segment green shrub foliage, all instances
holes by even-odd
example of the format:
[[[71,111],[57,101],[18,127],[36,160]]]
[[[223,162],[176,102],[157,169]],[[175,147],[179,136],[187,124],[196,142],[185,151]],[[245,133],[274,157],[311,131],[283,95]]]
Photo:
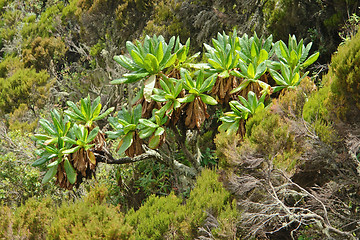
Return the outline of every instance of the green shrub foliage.
[[[192,239],[197,238],[197,231],[204,223],[209,214],[215,216],[221,224],[213,232],[224,232],[228,224],[227,220],[231,219],[234,223],[237,217],[235,206],[232,202],[230,197],[230,193],[223,188],[222,183],[217,180],[217,174],[211,170],[203,170],[202,174],[197,178],[197,182],[189,197],[184,205],[181,204],[181,199],[172,194],[165,197],[161,197],[151,196],[138,211],[130,210],[126,217],[126,222],[135,228],[135,239]]]
[[[5,113],[10,113],[20,106],[22,103],[27,105],[31,109],[44,106],[44,105],[49,93],[49,89],[51,85],[51,81],[49,81],[49,74],[44,70],[37,72],[32,68],[26,68],[19,58],[6,57],[0,64],[0,110]]]
[[[132,228],[128,225],[124,223],[123,216],[116,207],[108,205],[102,201],[106,196],[106,191],[103,187],[99,187],[94,190],[82,201],[80,200],[73,204],[69,204],[65,203],[57,209],[56,216],[48,229],[47,239],[115,239],[121,239],[125,240],[130,239],[134,239],[132,236]]]
[[[217,219],[218,224],[210,229],[215,237],[220,236],[229,236],[234,238],[233,226],[238,216],[235,204],[231,201],[230,194],[223,188],[222,183],[217,180],[218,175],[213,170],[204,170],[198,178],[195,187],[183,205],[183,200],[173,194],[163,197],[151,196],[138,211],[131,210],[124,216],[117,207],[107,204],[105,200],[108,193],[106,187],[99,185],[93,188],[83,200],[79,199],[74,202],[65,202],[57,207],[50,198],[30,199],[23,205],[19,206],[13,213],[7,206],[0,206],[0,238],[11,239],[23,238],[28,239],[154,239],[195,239],[198,235],[198,228],[203,226],[206,222],[207,217],[211,215]]]
[[[360,108],[360,33],[357,33],[353,39],[349,41],[345,44],[339,47],[338,51],[333,57],[331,63],[331,67],[327,78],[329,78],[332,83],[331,90],[335,93],[341,98],[345,100],[346,107],[350,107],[352,105],[356,105],[359,110]]]

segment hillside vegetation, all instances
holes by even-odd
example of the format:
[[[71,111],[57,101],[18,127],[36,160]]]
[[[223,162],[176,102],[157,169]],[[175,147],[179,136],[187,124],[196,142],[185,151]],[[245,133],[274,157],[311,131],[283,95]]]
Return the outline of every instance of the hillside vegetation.
[[[315,1],[289,0],[254,1],[136,0],[114,1],[106,0],[34,1],[0,0],[0,216],[0,239],[299,239],[357,239],[360,235],[359,225],[360,153],[360,89],[359,64],[360,60],[359,1]]]

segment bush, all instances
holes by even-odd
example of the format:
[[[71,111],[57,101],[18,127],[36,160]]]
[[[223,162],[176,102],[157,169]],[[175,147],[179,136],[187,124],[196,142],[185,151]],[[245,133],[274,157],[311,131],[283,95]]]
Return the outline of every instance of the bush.
[[[12,235],[12,213],[9,207],[0,205],[0,217],[1,215],[0,222],[0,239],[11,239]]]
[[[49,198],[45,198],[38,200],[34,198],[28,200],[25,204],[21,206],[15,211],[14,215],[14,219],[12,224],[13,234],[18,237],[24,239],[45,239],[47,232],[47,227],[51,224],[54,214],[55,207],[52,200]]]
[[[6,57],[0,64],[0,110],[5,113],[9,113],[13,111],[23,103],[33,110],[36,107],[40,107],[44,105],[49,93],[49,89],[51,85],[49,78],[49,74],[44,70],[37,72],[32,68],[26,68],[19,58]]]
[[[101,187],[97,187],[88,194],[84,201],[78,201],[72,204],[65,203],[57,209],[56,216],[48,229],[49,229],[47,237],[49,239],[119,239],[133,239],[132,234],[133,230],[130,226],[124,223],[123,216],[116,207],[106,204],[103,200],[105,199],[107,192],[105,188]]]
[[[64,57],[66,50],[65,43],[59,38],[55,38],[53,37],[47,38],[38,37],[33,40],[29,49],[23,49],[23,60],[26,67],[34,67],[38,71],[45,69],[49,69],[53,61],[60,61]]]
[[[331,116],[334,114],[332,108],[333,108],[332,101],[334,97],[331,91],[329,83],[327,85],[311,95],[308,100],[305,104],[303,110],[303,114],[304,120],[311,124],[315,131],[315,134],[324,142],[328,144],[335,142],[337,137],[333,125],[333,119],[335,119],[335,116]]]
[[[135,235],[135,239],[162,239],[166,238],[177,239],[193,239],[198,237],[198,229],[205,223],[208,216],[214,216],[220,224],[213,229],[214,233],[231,234],[235,233],[229,233],[228,226],[236,222],[237,214],[234,203],[231,202],[230,193],[225,190],[222,185],[217,179],[217,175],[214,171],[208,170],[203,170],[202,174],[197,178],[197,182],[189,197],[184,205],[181,204],[182,200],[173,194],[165,197],[157,197],[152,195],[138,211],[130,210],[126,217],[126,222],[133,226],[136,230]]]
[[[325,81],[331,82],[331,91],[335,94],[338,99],[337,100],[343,102],[344,106],[340,107],[345,107],[347,110],[346,118],[350,118],[349,114],[355,105],[359,111],[360,109],[360,32],[355,37],[348,41],[343,45],[339,47],[338,51],[332,58],[330,70],[328,74],[325,78]]]
[[[0,157],[0,170],[1,168],[0,177],[1,181],[0,188],[0,199],[4,202],[8,204],[16,203],[19,204],[23,201],[37,193],[40,192],[41,186],[39,182],[40,172],[36,169],[26,164],[22,164],[18,162],[14,154],[10,153]]]

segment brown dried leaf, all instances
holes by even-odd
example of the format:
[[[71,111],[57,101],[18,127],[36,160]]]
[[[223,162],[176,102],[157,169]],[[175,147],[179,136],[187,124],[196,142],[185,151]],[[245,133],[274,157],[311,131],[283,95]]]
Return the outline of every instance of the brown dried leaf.
[[[96,166],[96,160],[95,156],[93,152],[89,150],[87,150],[87,153],[88,159],[91,163],[92,164]]]

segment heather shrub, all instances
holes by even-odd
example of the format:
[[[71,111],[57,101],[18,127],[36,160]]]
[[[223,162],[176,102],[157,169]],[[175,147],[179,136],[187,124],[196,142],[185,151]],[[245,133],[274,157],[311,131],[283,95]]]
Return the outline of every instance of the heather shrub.
[[[38,71],[44,69],[48,69],[54,62],[58,62],[64,57],[66,50],[65,44],[60,38],[50,37],[48,38],[36,37],[31,43],[29,48],[23,50],[23,60],[26,67],[34,67]]]
[[[123,216],[117,207],[106,204],[103,200],[105,199],[107,192],[106,188],[100,186],[93,189],[83,201],[79,200],[74,203],[64,203],[56,210],[56,214],[53,221],[48,229],[47,239],[115,239],[133,239],[132,234],[132,229],[129,225],[124,223]]]
[[[16,209],[12,226],[13,235],[20,239],[45,239],[47,234],[47,228],[51,223],[54,216],[55,207],[52,200],[48,196],[48,198],[39,199],[32,198],[28,200],[25,204]]]
[[[27,163],[26,162],[25,157],[21,158],[12,153],[7,153],[0,157],[0,177],[1,181],[0,188],[0,201],[7,205],[20,205],[21,203],[25,203],[28,198],[34,197],[38,198],[48,194],[52,195],[54,199],[57,198],[61,198],[61,194],[58,193],[56,187],[47,185],[43,185],[40,183],[41,175],[39,170],[34,168]],[[20,135],[18,135],[18,136],[20,140]]]
[[[231,202],[230,193],[223,188],[222,183],[217,180],[217,174],[211,170],[204,170],[198,178],[194,188],[191,192],[189,198],[185,200],[185,204],[181,204],[182,200],[173,194],[163,197],[159,197],[152,195],[138,211],[130,210],[126,217],[126,222],[133,226],[135,230],[135,239],[193,239],[199,236],[198,229],[203,226],[206,222],[207,217],[214,216],[220,224],[211,230],[216,234],[234,234],[230,229],[234,230],[230,226],[236,222],[237,214],[234,203]]]
[[[49,80],[49,74],[44,70],[38,72],[32,68],[26,68],[21,60],[18,58],[6,57],[0,64],[0,110],[5,113],[10,113],[20,106],[21,103],[25,104],[34,111],[34,108],[44,106],[46,100],[48,96],[51,83]]]
[[[329,73],[327,77],[332,82],[331,89],[337,96],[344,98],[346,106],[350,107],[355,104],[359,110],[360,108],[360,33],[358,33],[351,40],[340,46],[336,54],[332,58],[331,65]]]

